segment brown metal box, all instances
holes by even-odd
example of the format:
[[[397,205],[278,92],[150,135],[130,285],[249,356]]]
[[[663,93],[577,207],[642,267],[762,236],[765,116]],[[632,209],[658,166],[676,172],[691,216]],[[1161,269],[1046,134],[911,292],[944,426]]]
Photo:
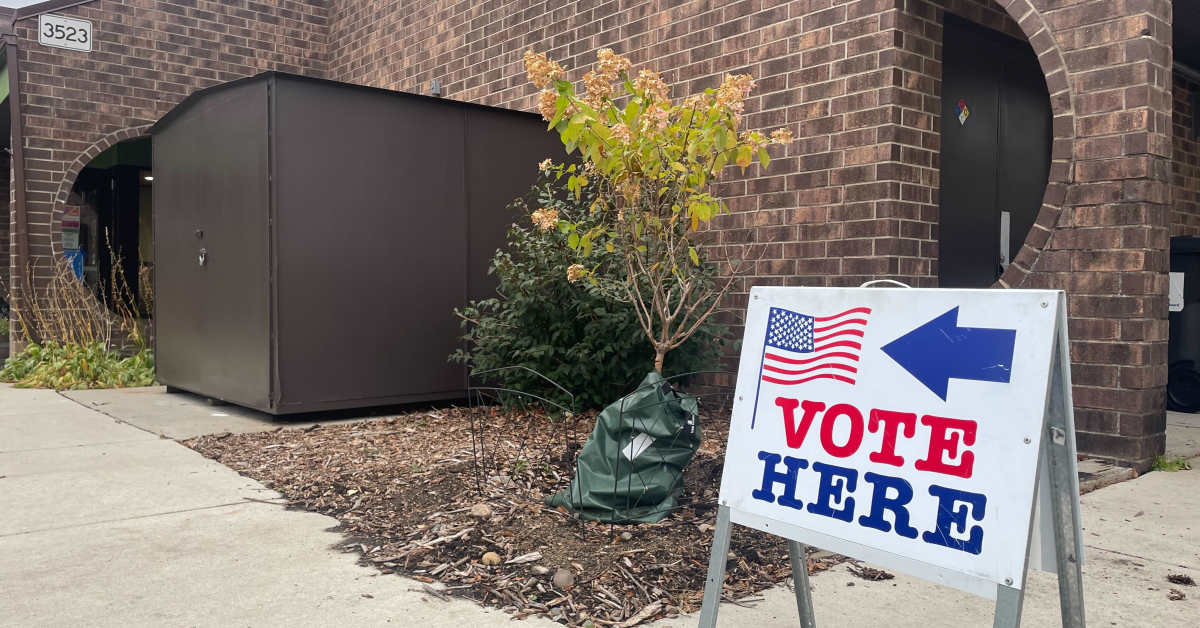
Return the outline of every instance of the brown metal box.
[[[159,381],[176,388],[276,414],[393,404],[465,397],[466,369],[447,362],[461,332],[452,309],[494,291],[486,268],[514,218],[504,207],[526,191],[536,178],[536,163],[549,156],[562,159],[562,145],[535,115],[278,73],[266,73],[196,92],[153,126],[156,363]]]

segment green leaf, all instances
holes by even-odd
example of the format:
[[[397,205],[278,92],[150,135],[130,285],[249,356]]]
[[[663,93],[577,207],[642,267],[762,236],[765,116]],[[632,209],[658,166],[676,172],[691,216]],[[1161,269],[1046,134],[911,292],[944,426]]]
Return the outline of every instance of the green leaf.
[[[743,171],[749,166],[752,160],[752,148],[748,145],[743,145],[737,148],[735,163],[742,168]]]
[[[623,121],[628,127],[633,128],[634,122],[642,112],[641,104],[638,99],[631,99],[624,110]]]
[[[694,247],[688,247],[688,253],[689,257],[694,265],[699,266],[700,262],[697,251]]]

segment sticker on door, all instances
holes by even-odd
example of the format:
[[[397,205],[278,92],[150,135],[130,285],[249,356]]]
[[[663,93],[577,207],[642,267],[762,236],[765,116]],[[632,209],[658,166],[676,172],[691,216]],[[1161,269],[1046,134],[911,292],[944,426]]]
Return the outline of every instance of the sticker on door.
[[[965,123],[970,114],[969,110],[964,99],[960,99],[957,104],[957,114],[960,125],[965,125]]]

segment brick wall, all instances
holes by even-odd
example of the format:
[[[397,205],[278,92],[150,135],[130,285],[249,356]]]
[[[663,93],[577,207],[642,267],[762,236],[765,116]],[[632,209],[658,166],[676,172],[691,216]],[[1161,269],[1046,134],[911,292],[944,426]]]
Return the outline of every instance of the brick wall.
[[[275,0],[269,5],[247,1],[161,0],[98,0],[55,12],[93,21],[93,51],[88,53],[48,47],[38,44],[36,16],[16,22],[21,76],[21,103],[25,140],[26,203],[29,229],[29,250],[36,283],[40,283],[51,266],[48,260],[61,250],[57,221],[76,174],[90,159],[115,142],[137,136],[191,92],[270,69],[323,77],[326,55],[327,12],[324,0]]]
[[[1170,236],[1200,236],[1200,145],[1194,133],[1195,115],[1192,99],[1200,85],[1176,73],[1173,79],[1172,138]]]
[[[371,10],[339,11],[334,3],[332,31],[351,33],[369,61],[331,54],[330,77],[423,92],[433,78],[441,81],[449,98],[532,110],[534,89],[525,83],[519,58],[527,47],[546,51],[580,78],[599,47],[610,47],[665,75],[676,98],[715,84],[724,72],[752,72],[760,81],[745,118],[752,128],[792,127],[798,141],[774,156],[768,172],[752,167],[745,177],[726,176],[718,188],[734,212],[716,221],[712,242],[765,242],[765,257],[727,305],[737,313],[751,284],[846,285],[877,277],[895,277],[919,285],[936,285],[941,26],[944,10],[1029,40],[1045,71],[1055,118],[1050,182],[1036,226],[998,285],[1068,289],[1080,448],[1144,467],[1162,445],[1165,362],[1165,258],[1170,147],[1170,5],[1164,0],[1085,0],[1067,3],[1044,0],[833,0],[713,2],[531,3],[417,2],[384,37],[363,29]]]
[[[1051,67],[1050,90],[1055,110],[1055,162],[1042,216],[1017,261],[1033,271],[1011,286],[1065,288],[1069,296],[1072,369],[1078,443],[1082,451],[1101,454],[1145,468],[1164,447],[1167,319],[1167,267],[1171,89],[1170,4],[1164,0],[1092,0],[1067,4],[1045,0],[1035,0],[1036,13],[1024,20],[1040,31],[1029,39],[1042,54],[1044,69],[1050,50],[1059,52],[1065,67]],[[1040,253],[1029,244],[1049,240]]]
[[[920,286],[936,285],[941,26],[945,10],[1028,40],[1044,69],[1054,114],[1053,162],[1042,212],[999,286],[1059,288],[1068,290],[1080,449],[1144,467],[1163,445],[1166,320],[1165,278],[1171,167],[1170,3],[1164,0],[906,0],[574,1],[363,0],[295,1],[277,5],[99,0],[63,11],[96,21],[97,51],[87,56],[37,46],[30,19],[18,24],[24,69],[31,227],[34,253],[49,253],[54,201],[66,199],[62,183],[105,143],[122,139],[157,118],[191,90],[271,67],[381,87],[424,92],[435,78],[450,98],[532,111],[535,90],[525,79],[519,56],[528,48],[546,51],[580,79],[600,47],[610,47],[665,75],[676,98],[716,85],[724,73],[751,72],[760,83],[747,105],[747,126],[766,129],[787,125],[798,138],[790,147],[772,147],[772,167],[725,174],[718,188],[731,209],[705,236],[713,243],[760,243],[764,256],[727,302],[726,321],[737,324],[750,285],[853,285],[872,278],[895,277]]]
[[[402,11],[400,0],[328,0],[329,42],[336,42],[329,48],[328,71],[330,77],[340,81],[400,90],[401,83],[396,73],[404,68],[401,59],[421,55],[422,42],[401,42],[401,34],[406,30],[404,25],[420,19],[431,9],[419,5],[431,3],[406,3]],[[432,29],[425,35],[433,37],[437,31]],[[411,89],[416,92],[428,94],[428,90]]]
[[[1021,32],[1000,6],[986,1],[914,2],[915,11],[905,11],[903,0],[757,2],[620,3],[434,2],[410,3],[396,25],[373,33],[368,25],[390,11],[391,3],[336,0],[331,7],[331,78],[390,88],[426,91],[431,80],[440,79],[449,98],[531,110],[535,91],[525,78],[519,56],[528,48],[546,51],[579,79],[592,63],[597,48],[610,47],[630,57],[636,65],[660,70],[676,98],[716,85],[725,73],[751,72],[759,84],[747,107],[747,126],[765,129],[788,125],[799,139],[788,149],[773,148],[773,164],[766,173],[753,166],[741,177],[731,168],[718,189],[733,212],[716,220],[710,241],[723,244],[764,243],[765,249],[750,280],[730,300],[726,318],[737,323],[750,284],[853,285],[878,277],[895,277],[924,287],[936,284],[937,124],[940,40],[939,9],[944,3],[968,17],[1013,33]]]

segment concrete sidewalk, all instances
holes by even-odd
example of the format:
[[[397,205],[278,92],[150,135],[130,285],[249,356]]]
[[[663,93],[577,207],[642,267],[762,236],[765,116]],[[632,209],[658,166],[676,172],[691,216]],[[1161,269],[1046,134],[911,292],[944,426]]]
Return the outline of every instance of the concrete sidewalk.
[[[509,616],[458,599],[446,603],[424,593],[419,583],[356,565],[356,555],[330,549],[344,540],[331,517],[283,509],[278,494],[162,436],[229,430],[220,413],[237,417],[230,425],[240,430],[272,429],[271,422],[153,391],[77,395],[79,403],[55,392],[16,390],[0,384],[0,626],[127,626],[131,625],[226,626],[328,625],[513,626]],[[1200,588],[1168,584],[1167,573],[1184,573],[1200,579],[1200,472],[1153,473],[1083,496],[1086,607],[1091,626],[1195,626],[1200,615]],[[991,602],[897,574],[895,580],[868,582],[855,578],[842,566],[812,577],[817,618],[821,626],[959,627],[991,625]],[[724,604],[719,625],[796,626],[794,599],[786,586],[767,591],[751,608]],[[1024,615],[1026,627],[1058,624],[1056,582],[1043,574],[1031,574]],[[1170,439],[1182,454],[1195,444],[1196,420],[1187,416],[1173,418]],[[695,615],[660,621],[659,626],[695,626]],[[135,419],[126,424],[96,411],[106,409]],[[1168,589],[1181,588],[1187,600],[1168,601]],[[192,417],[172,425],[168,418],[173,410]],[[549,621],[531,619],[519,626],[549,626]]]
[[[149,432],[176,440],[184,440],[198,436],[225,432],[236,433],[268,431],[280,428],[308,427],[315,424],[330,425],[396,415],[391,408],[372,408],[332,413],[286,416],[279,417],[231,404],[214,404],[204,397],[184,392],[167,393],[165,385],[135,388],[63,391],[62,395],[109,417]]]
[[[284,509],[276,493],[170,440],[99,414],[51,391],[16,390],[0,384],[0,626],[374,626],[386,624],[417,626],[510,625],[508,616],[459,599],[445,602],[423,593],[419,583],[356,565],[356,555],[330,549],[345,538],[330,529],[338,523],[327,516]]]
[[[1085,550],[1084,583],[1086,617],[1088,626],[1194,628],[1200,624],[1200,587],[1169,584],[1166,575],[1184,573],[1200,582],[1200,470],[1154,473],[1088,493],[1081,498]],[[870,582],[851,575],[845,564],[811,577],[813,603],[818,626],[886,626],[893,628],[992,626],[994,602],[897,573],[892,580]],[[772,627],[797,626],[795,598],[790,588],[780,586],[766,592],[752,608],[724,605],[719,612],[719,625]],[[1061,626],[1056,577],[1040,572],[1030,572],[1023,614],[1024,627]],[[662,626],[694,626],[699,616],[688,616],[658,623]],[[1174,587],[1188,596],[1182,601],[1169,601],[1166,594]]]

